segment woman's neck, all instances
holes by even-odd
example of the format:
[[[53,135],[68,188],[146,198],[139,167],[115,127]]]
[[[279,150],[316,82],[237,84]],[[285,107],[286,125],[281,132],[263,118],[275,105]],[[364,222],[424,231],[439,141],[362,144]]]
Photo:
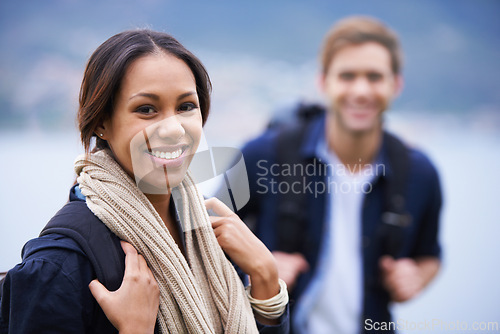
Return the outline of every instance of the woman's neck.
[[[170,207],[171,193],[166,194],[145,194],[159,215],[166,227],[172,237],[179,247],[179,248],[185,256],[185,251],[181,240],[179,228],[174,216],[171,213]]]
[[[149,200],[160,216],[163,221],[167,226],[168,228],[169,223],[172,222],[173,218],[172,216],[171,218],[169,212],[171,194],[169,193],[167,194],[145,194],[146,196]]]

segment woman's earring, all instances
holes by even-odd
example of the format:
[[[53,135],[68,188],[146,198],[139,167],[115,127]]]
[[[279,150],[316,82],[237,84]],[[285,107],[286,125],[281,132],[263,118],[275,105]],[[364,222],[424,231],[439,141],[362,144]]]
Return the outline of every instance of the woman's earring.
[[[104,135],[101,133],[100,136],[101,137]]]

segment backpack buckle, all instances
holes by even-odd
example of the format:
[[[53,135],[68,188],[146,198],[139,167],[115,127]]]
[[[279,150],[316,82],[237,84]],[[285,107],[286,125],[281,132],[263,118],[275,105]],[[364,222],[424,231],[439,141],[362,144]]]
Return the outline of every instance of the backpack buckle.
[[[383,222],[389,225],[401,227],[406,227],[410,225],[412,220],[412,219],[411,215],[407,214],[400,214],[393,212],[384,212],[381,217]]]

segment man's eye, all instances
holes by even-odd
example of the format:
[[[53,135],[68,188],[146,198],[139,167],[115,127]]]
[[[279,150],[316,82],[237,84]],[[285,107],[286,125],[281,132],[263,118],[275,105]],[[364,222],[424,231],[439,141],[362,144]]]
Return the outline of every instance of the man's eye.
[[[344,81],[350,81],[354,79],[355,77],[356,76],[352,73],[340,73],[339,78]]]
[[[186,112],[191,111],[198,108],[196,104],[190,102],[188,103],[184,103],[179,106],[178,111],[181,112]]]
[[[370,82],[376,82],[381,80],[382,79],[382,75],[379,73],[369,73],[367,77]]]
[[[137,112],[141,114],[148,115],[154,114],[155,113],[155,109],[153,107],[149,106],[142,106],[138,108],[137,107],[136,112]]]

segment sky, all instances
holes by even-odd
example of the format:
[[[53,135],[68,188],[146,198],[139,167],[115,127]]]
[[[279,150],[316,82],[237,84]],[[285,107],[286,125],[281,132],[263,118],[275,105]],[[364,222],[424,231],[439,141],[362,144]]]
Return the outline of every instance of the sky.
[[[416,2],[390,0],[368,1],[254,1],[250,2],[154,0],[140,1],[89,1],[71,0],[23,1],[3,0],[0,4],[0,43],[4,46],[0,52],[0,128],[66,128],[73,125],[79,87],[85,63],[93,50],[108,37],[123,30],[144,27],[169,32],[197,55],[206,64],[214,84],[214,109],[220,117],[226,119],[235,114],[253,124],[263,124],[275,110],[301,99],[320,100],[316,86],[317,56],[325,33],[336,20],[348,15],[372,15],[382,20],[399,33],[405,53],[405,89],[392,108],[409,112],[454,113],[468,121],[472,114],[500,128],[500,120],[491,115],[500,112],[500,69],[497,64],[500,57],[500,2],[493,0],[472,1],[466,0],[424,0]],[[259,127],[255,125],[248,130],[253,135]]]

